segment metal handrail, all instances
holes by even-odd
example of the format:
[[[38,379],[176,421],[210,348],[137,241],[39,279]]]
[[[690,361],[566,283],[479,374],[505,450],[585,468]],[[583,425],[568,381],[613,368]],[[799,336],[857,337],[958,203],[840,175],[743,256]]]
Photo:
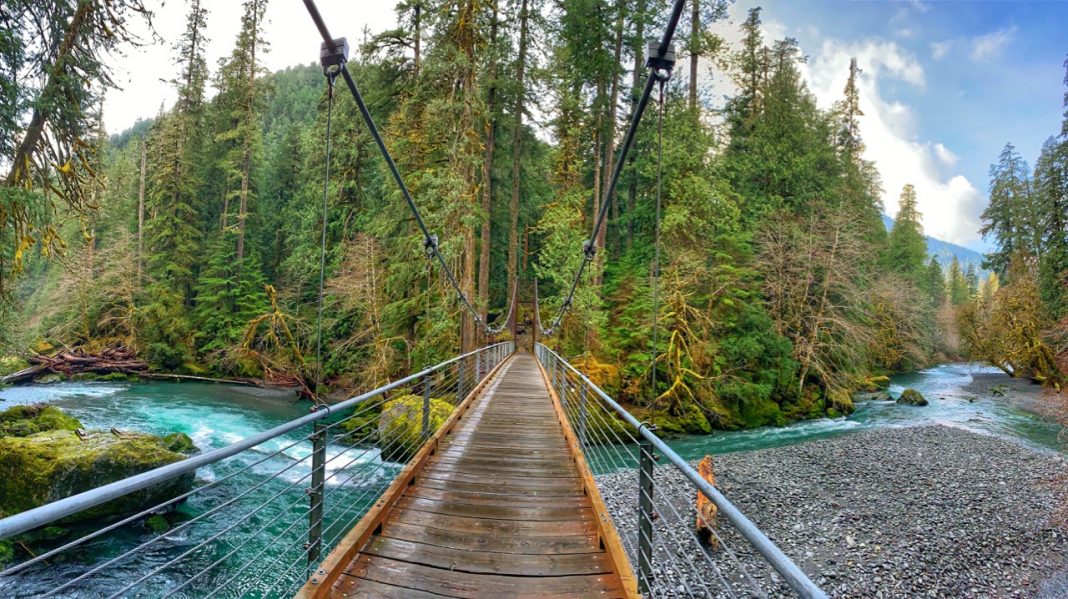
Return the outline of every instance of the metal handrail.
[[[749,519],[711,484],[703,478],[676,452],[585,375],[551,349],[540,343],[536,343],[536,356],[547,370],[554,365],[545,363],[547,357],[579,379],[622,419],[637,430],[638,435],[658,450],[704,495],[710,500],[738,531],[764,558],[797,594],[806,599],[824,599],[828,596]]]
[[[335,413],[352,408],[368,400],[422,378],[453,363],[479,353],[504,350],[511,342],[503,342],[463,354],[373,390],[336,404],[321,406],[312,413],[234,443],[225,447],[198,455],[96,488],[4,518],[0,520],[0,540],[21,534],[113,500],[195,471],[204,466],[219,462],[313,422],[319,421]]]

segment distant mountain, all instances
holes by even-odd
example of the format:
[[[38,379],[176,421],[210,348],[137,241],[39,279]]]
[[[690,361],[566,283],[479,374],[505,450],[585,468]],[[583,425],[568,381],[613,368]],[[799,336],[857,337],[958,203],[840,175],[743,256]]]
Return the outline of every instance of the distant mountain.
[[[980,253],[965,247],[930,237],[925,235],[928,255],[936,256],[942,266],[948,266],[955,255],[963,267],[970,263],[974,264],[980,271],[984,256]],[[882,218],[888,232],[892,227],[895,220],[884,214]]]

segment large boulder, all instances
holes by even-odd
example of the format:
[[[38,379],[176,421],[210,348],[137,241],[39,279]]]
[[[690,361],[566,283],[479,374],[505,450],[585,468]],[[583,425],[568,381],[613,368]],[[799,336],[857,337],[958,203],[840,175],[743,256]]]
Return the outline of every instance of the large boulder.
[[[423,444],[422,425],[423,397],[409,394],[400,396],[391,400],[385,404],[379,417],[378,434],[384,455],[391,461],[402,462],[413,456]],[[431,398],[430,403],[429,428],[428,434],[432,434],[447,420],[453,409],[450,403],[442,399]]]
[[[0,516],[11,515],[184,459],[185,455],[171,451],[160,437],[137,433],[122,433],[121,437],[106,431],[91,431],[81,435],[68,430],[54,430],[23,437],[0,437]],[[69,521],[122,515],[156,505],[192,489],[193,473],[180,477],[128,495],[72,516]]]
[[[901,395],[897,400],[898,404],[912,405],[917,406],[927,406],[928,402],[921,393],[912,388],[908,388],[903,391]]]
[[[29,405],[13,407],[0,413],[0,517],[11,515],[180,460],[197,450],[187,435],[177,433],[163,438],[143,433],[111,431],[83,431],[81,422],[52,406]],[[123,497],[68,518],[66,522],[126,514],[159,504],[192,488],[194,476],[190,474]]]

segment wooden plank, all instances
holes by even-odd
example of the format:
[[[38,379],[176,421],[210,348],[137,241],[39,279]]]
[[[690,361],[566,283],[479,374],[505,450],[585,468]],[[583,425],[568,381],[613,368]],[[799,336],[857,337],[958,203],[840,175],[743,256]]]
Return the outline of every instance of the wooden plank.
[[[613,563],[605,553],[586,553],[559,555],[529,555],[479,551],[461,550],[405,540],[375,536],[362,553],[454,571],[481,574],[500,574],[518,576],[566,576],[590,574],[606,574],[612,572]]]
[[[493,505],[523,507],[542,507],[546,505],[563,508],[578,508],[591,506],[588,499],[584,495],[574,496],[556,496],[547,501],[545,496],[534,496],[527,494],[510,493],[505,490],[498,493],[482,491],[450,490],[444,490],[432,488],[421,485],[412,486],[406,493],[404,497],[411,497],[454,502],[475,505]]]
[[[565,437],[576,459],[576,466],[581,475],[584,488],[591,501],[591,505],[597,516],[596,520],[603,545],[614,562],[624,590],[628,599],[640,599],[636,579],[620,537],[616,530],[607,507],[597,487],[591,471],[586,461],[579,442],[570,426],[560,402],[547,373],[539,361],[537,363],[553,404],[557,411]]]
[[[452,472],[429,471],[422,474],[420,481],[435,480],[493,484],[493,486],[506,488],[511,487],[518,490],[533,489],[550,490],[548,489],[566,490],[571,489],[582,490],[581,478],[516,478],[499,476],[490,481],[483,475],[458,472]]]
[[[557,598],[615,598],[624,596],[615,575],[591,575],[538,577],[471,574],[361,554],[347,572],[353,576],[396,586],[404,586],[442,595],[462,598],[507,597],[535,597],[544,599]]]
[[[597,547],[598,539],[597,534],[557,536],[552,537],[510,536],[501,536],[496,534],[463,532],[409,524],[391,519],[384,524],[380,536],[419,542],[468,551],[490,551],[500,553],[536,555],[541,554],[558,555],[576,553],[588,553],[592,547]]]
[[[579,485],[564,487],[549,487],[537,488],[525,487],[521,488],[515,487],[503,487],[491,480],[467,481],[433,479],[424,477],[419,479],[417,487],[447,491],[465,491],[479,493],[489,493],[500,494],[504,492],[509,493],[521,493],[526,497],[585,497],[585,490]]]
[[[400,586],[396,586],[344,574],[338,578],[334,591],[347,599],[439,599],[450,596],[436,594]]]
[[[344,565],[350,562],[367,541],[373,532],[388,516],[393,503],[400,497],[429,458],[441,439],[456,426],[463,414],[500,370],[513,362],[513,357],[501,361],[486,377],[484,377],[452,412],[446,421],[408,463],[379,499],[360,520],[342,539],[321,563],[319,571],[323,573],[322,577],[313,576],[295,596],[301,599],[312,597],[319,599],[330,595],[333,584],[344,569]]]
[[[546,504],[536,507],[521,507],[510,505],[471,504],[453,501],[445,501],[415,497],[406,494],[394,504],[397,509],[407,509],[429,513],[498,520],[535,521],[551,522],[555,521],[590,520],[594,519],[594,513],[588,504],[583,507],[556,507]]]
[[[534,521],[528,522],[509,520],[501,520],[431,513],[406,509],[398,509],[393,512],[393,518],[400,522],[462,532],[481,533],[492,533],[504,535],[553,536],[561,535],[566,536],[584,535],[598,532],[597,520],[545,521]]]

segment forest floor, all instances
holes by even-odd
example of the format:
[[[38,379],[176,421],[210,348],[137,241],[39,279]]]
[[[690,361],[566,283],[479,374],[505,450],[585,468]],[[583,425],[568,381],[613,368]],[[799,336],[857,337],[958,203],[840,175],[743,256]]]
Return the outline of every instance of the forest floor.
[[[832,597],[883,598],[915,597],[1064,597],[1068,590],[1068,537],[1054,515],[1065,497],[1065,475],[1068,463],[1062,455],[1039,451],[1002,439],[940,425],[870,431],[790,446],[715,456],[717,487]],[[621,534],[633,535],[633,499],[637,494],[633,471],[600,477],[607,502],[615,515],[623,511]],[[688,527],[693,527],[694,490],[672,466],[659,466],[656,493],[676,506]],[[699,580],[715,581],[713,573],[684,571],[707,567],[699,558],[661,578],[657,596],[686,596],[685,587],[703,588]],[[721,516],[718,531],[752,575],[767,588],[769,569]],[[775,575],[772,596],[792,596]],[[729,563],[730,556],[721,549],[711,554],[720,565]],[[738,592],[745,588],[727,572]],[[668,518],[660,518],[656,528],[667,526]]]

